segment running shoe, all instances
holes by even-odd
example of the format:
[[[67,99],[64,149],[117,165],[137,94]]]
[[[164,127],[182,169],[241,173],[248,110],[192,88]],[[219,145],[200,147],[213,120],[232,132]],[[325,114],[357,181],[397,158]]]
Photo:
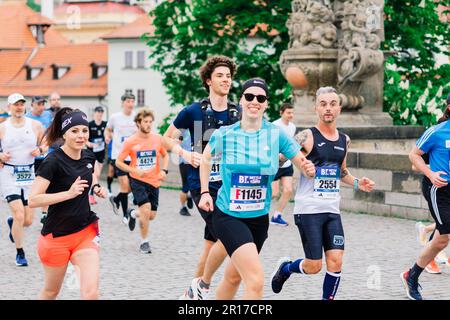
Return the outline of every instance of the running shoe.
[[[427,233],[425,231],[425,225],[421,222],[417,222],[415,225],[416,230],[418,234],[417,233],[418,240],[421,245],[425,246],[428,241],[427,237]]]
[[[94,196],[93,195],[89,195],[89,203],[90,205],[94,205],[97,204],[97,201],[96,201]]]
[[[280,293],[284,284],[290,276],[291,275],[285,275],[282,271],[283,267],[287,264],[291,263],[292,262],[289,257],[284,257],[279,260],[274,271],[272,275],[271,286],[274,293]]]
[[[281,215],[279,215],[276,217],[272,216],[271,221],[270,219],[270,224],[282,226],[288,226],[288,222],[287,222],[283,219]]]
[[[23,266],[28,266],[28,263],[25,257],[25,253],[21,254],[18,253],[16,256],[16,266],[25,267]]]
[[[112,205],[113,210],[114,214],[118,215],[119,213],[120,204],[115,201],[115,197],[111,195],[109,198],[109,200]]]
[[[183,216],[191,216],[191,215],[186,207],[184,207],[180,209],[179,214]]]
[[[13,218],[14,217],[10,216],[7,219],[7,223],[9,227],[10,231],[9,229],[9,238],[12,243],[14,243],[13,235],[12,234]]]
[[[425,271],[428,273],[433,274],[440,274],[441,272],[440,267],[439,269],[438,265],[437,265],[435,260],[433,260],[425,267]]]
[[[190,299],[195,300],[208,300],[209,292],[210,294],[210,289],[202,288],[200,285],[201,278],[200,277],[198,278],[194,278],[192,281],[187,293],[189,297],[193,297]]]
[[[150,247],[149,242],[143,242],[142,244],[141,242],[140,248],[140,252],[146,254],[150,254],[152,252]]]
[[[444,251],[440,251],[435,258],[436,263],[441,264],[447,264],[447,263],[449,259],[447,256],[447,255]]]
[[[416,282],[409,278],[409,271],[405,271],[400,274],[401,279],[406,292],[406,294],[410,300],[422,300],[422,297],[419,291],[419,287],[421,290],[422,288],[420,285],[416,280]]]
[[[136,222],[136,219],[134,211],[136,211],[133,209],[129,209],[127,210],[128,216],[128,226],[131,232],[132,231],[135,229]]]
[[[187,199],[187,207],[190,209],[194,208],[193,207],[193,200],[191,196],[189,195]]]

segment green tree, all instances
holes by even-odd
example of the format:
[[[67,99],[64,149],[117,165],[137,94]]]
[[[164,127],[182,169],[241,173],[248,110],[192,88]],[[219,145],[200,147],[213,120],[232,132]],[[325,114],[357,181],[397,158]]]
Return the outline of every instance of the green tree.
[[[157,6],[150,14],[154,18],[153,23],[156,28],[154,36],[143,35],[151,49],[151,54],[150,58],[154,60],[153,68],[163,74],[163,82],[172,100],[172,105],[185,105],[208,95],[201,83],[198,71],[203,62],[211,55],[220,54],[228,56],[234,59],[238,65],[238,69],[230,95],[232,100],[237,101],[238,89],[241,82],[251,77],[260,77],[265,79],[270,86],[270,107],[268,114],[270,118],[274,118],[281,103],[290,98],[291,88],[282,75],[278,63],[281,52],[286,49],[289,38],[285,24],[291,9],[291,0],[263,1],[233,0],[228,1],[212,0],[193,0],[191,1],[166,1]],[[249,36],[257,44],[253,46],[248,43]]]
[[[445,106],[444,96],[450,90],[450,65],[447,64],[436,68],[435,54],[448,54],[450,34],[450,21],[440,20],[437,10],[439,6],[450,6],[450,0],[433,1],[429,0],[385,0],[385,36],[386,40],[383,45],[383,49],[395,52],[393,56],[389,57],[386,62],[385,74],[384,109],[390,113],[396,124],[417,124],[429,126],[435,123],[442,114],[442,110]],[[450,11],[442,11],[443,16]]]
[[[154,18],[153,23],[156,28],[154,36],[143,35],[151,49],[151,59],[155,62],[152,68],[163,73],[163,82],[172,100],[172,105],[184,105],[207,95],[200,81],[198,71],[202,63],[211,55],[221,54],[233,57],[238,65],[238,70],[230,97],[236,102],[239,84],[244,80],[256,76],[264,78],[270,85],[270,100],[268,114],[271,119],[278,117],[278,109],[284,101],[290,99],[292,88],[283,77],[279,68],[279,58],[282,51],[287,49],[289,40],[286,24],[291,8],[291,0],[189,0],[172,1],[168,0],[157,6],[150,14]],[[450,36],[449,23],[440,21],[436,11],[438,5],[450,5],[449,0],[385,0],[385,41],[382,46],[383,50],[396,52],[386,60],[384,110],[389,111],[396,124],[421,124],[427,126],[435,122],[442,112],[442,99],[438,96],[445,94],[449,84],[450,65],[445,65],[436,69],[434,56],[448,46]],[[249,39],[259,39],[257,46],[249,46]],[[263,22],[268,28],[260,27]]]

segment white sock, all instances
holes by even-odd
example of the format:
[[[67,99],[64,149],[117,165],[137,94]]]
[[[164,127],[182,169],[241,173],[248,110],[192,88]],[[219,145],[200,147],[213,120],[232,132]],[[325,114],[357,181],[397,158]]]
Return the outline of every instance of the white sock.
[[[277,218],[277,217],[282,215],[282,213],[278,211],[275,211],[274,213],[274,217]]]
[[[149,242],[148,238],[143,239],[141,240],[141,244],[148,242]]]

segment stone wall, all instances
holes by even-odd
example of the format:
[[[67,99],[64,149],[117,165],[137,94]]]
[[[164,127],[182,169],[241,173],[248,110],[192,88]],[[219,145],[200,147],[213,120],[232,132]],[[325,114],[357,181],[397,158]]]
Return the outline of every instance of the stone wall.
[[[349,152],[347,163],[348,168],[353,175],[359,177],[366,176],[375,181],[376,185],[375,190],[371,193],[367,193],[360,191],[355,191],[349,186],[343,187],[341,193],[342,198],[341,209],[354,212],[360,212],[378,215],[421,220],[432,220],[427,203],[421,193],[421,186],[422,174],[412,171],[408,155],[402,154],[382,154],[363,152]]]

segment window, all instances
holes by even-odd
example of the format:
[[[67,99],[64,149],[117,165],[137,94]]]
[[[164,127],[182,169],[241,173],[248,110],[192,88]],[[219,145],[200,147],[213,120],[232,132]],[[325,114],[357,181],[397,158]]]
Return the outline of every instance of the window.
[[[92,73],[92,79],[95,79],[99,78],[105,74],[106,74],[107,70],[107,65],[103,63],[97,63],[93,62],[95,63],[91,63]]]
[[[145,89],[138,89],[137,92],[137,105],[140,106],[144,106],[145,104]]]
[[[125,54],[125,68],[133,68],[133,52],[131,51],[126,51]]]
[[[36,78],[41,72],[44,69],[41,67],[36,67],[26,66],[26,80],[32,80]]]
[[[145,51],[138,51],[137,54],[137,68],[145,68]]]
[[[53,80],[57,80],[62,78],[70,69],[70,66],[65,66],[53,64],[51,66],[53,70]]]

